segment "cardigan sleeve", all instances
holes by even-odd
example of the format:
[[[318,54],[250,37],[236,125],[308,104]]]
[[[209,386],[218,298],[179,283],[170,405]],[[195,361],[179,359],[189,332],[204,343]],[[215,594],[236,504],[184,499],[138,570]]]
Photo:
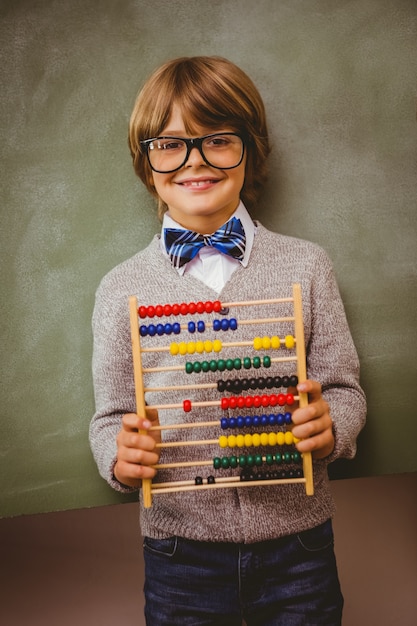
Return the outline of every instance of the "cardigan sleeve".
[[[136,412],[132,365],[130,332],[127,297],[119,295],[115,278],[110,275],[104,278],[97,291],[92,321],[93,335],[93,355],[92,366],[96,411],[91,421],[89,433],[90,445],[100,474],[115,490],[126,493],[136,490],[121,484],[114,476],[113,471],[117,456],[116,436],[120,432],[122,415],[129,412]]]
[[[322,385],[323,396],[329,404],[334,425],[335,447],[332,453],[325,461],[330,462],[340,457],[351,459],[355,456],[357,437],[365,422],[366,412],[366,404],[365,395],[359,383],[359,361],[349,328],[344,308],[330,260],[325,252],[320,249],[316,259],[316,266],[312,273],[310,300],[311,324],[309,340],[306,349],[308,378],[319,381]]]

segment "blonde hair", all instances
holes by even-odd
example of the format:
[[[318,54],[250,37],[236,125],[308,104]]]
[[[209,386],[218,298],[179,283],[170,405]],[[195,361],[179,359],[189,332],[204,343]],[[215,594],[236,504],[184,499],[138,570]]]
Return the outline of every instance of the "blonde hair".
[[[245,180],[241,194],[242,200],[248,209],[252,208],[267,176],[266,160],[270,150],[264,105],[261,97],[253,82],[243,71],[230,61],[220,57],[197,56],[180,58],[169,61],[157,69],[146,82],[137,97],[129,123],[129,144],[135,172],[152,194],[158,198],[153,182],[152,172],[146,154],[141,150],[140,141],[159,136],[169,120],[174,105],[177,105],[182,113],[187,133],[195,134],[195,129],[202,126],[215,130],[226,127],[247,137],[246,144],[246,163]],[[160,198],[158,214],[161,220],[167,207]]]

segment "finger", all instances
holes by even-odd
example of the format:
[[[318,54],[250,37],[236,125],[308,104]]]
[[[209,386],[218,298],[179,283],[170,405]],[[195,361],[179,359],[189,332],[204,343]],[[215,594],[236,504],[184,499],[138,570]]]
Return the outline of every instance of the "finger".
[[[134,432],[140,430],[148,430],[152,425],[152,421],[148,418],[148,414],[146,417],[137,416],[139,415],[132,413],[127,413],[122,416],[122,426],[123,430],[130,432]],[[151,417],[153,419],[155,419],[153,412],[150,411]]]

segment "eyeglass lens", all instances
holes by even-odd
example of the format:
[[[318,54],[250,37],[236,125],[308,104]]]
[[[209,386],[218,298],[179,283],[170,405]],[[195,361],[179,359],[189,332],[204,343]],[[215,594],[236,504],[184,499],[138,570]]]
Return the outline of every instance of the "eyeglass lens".
[[[196,147],[199,149],[207,163],[212,166],[221,169],[230,169],[239,165],[242,159],[243,153],[243,144],[242,140],[238,135],[232,134],[215,134],[203,138],[201,142],[197,142],[189,147],[192,148]],[[188,148],[187,143],[184,139],[171,137],[161,137],[154,140],[148,144],[148,158],[153,169],[160,172],[169,172],[180,168],[186,162],[188,155]]]

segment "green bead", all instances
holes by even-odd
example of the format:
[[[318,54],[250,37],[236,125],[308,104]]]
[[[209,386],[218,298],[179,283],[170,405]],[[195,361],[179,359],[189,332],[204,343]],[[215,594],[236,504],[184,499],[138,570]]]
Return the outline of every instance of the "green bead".
[[[230,466],[229,458],[227,457],[222,457],[221,461],[221,465],[223,469],[228,469]]]
[[[204,373],[206,373],[210,371],[210,363],[208,361],[205,361],[201,362],[201,368]]]
[[[263,358],[263,365],[265,368],[269,368],[271,365],[271,360],[270,356],[266,355]]]
[[[211,360],[209,364],[210,370],[210,371],[215,372],[216,372],[218,368],[218,364],[216,360]]]
[[[247,455],[247,464],[250,468],[251,467],[254,465],[255,461],[255,457],[252,455]]]
[[[300,463],[302,458],[301,455],[301,453],[297,451],[294,451],[292,454],[292,460],[296,463]]]
[[[272,454],[266,454],[266,464],[271,465],[273,464],[274,460],[274,458]]]
[[[255,465],[257,466],[261,466],[263,462],[262,455],[258,455],[260,454],[256,455],[255,456]]]
[[[238,458],[235,456],[231,456],[229,459],[231,469],[232,468],[236,468],[238,465]]]
[[[219,372],[225,371],[226,367],[226,361],[223,359],[219,359],[217,363],[218,370],[221,371]]]
[[[240,370],[242,366],[242,362],[240,358],[236,358],[234,361],[234,369],[239,370]]]
[[[283,459],[285,463],[290,463],[291,461],[291,453],[289,452],[284,452],[283,457]]]
[[[251,361],[250,357],[245,357],[243,360],[243,365],[245,369],[250,369],[251,367]]]
[[[185,367],[185,372],[189,374],[193,373],[194,371],[194,366],[192,362],[186,362]]]
[[[253,359],[253,367],[256,368],[260,368],[261,364],[261,358],[257,356],[256,355]]]
[[[201,363],[197,361],[198,362],[194,362],[194,372],[196,373],[200,373],[201,371]]]
[[[241,467],[245,467],[247,463],[247,460],[246,455],[240,455],[238,459],[239,465]]]
[[[281,464],[282,462],[282,457],[281,453],[277,452],[274,456],[275,457],[275,461],[277,464]]]
[[[227,359],[226,362],[226,369],[230,371],[234,369],[234,363],[233,359]]]
[[[216,469],[220,469],[221,467],[221,459],[218,457],[214,457],[213,460],[213,468]]]

